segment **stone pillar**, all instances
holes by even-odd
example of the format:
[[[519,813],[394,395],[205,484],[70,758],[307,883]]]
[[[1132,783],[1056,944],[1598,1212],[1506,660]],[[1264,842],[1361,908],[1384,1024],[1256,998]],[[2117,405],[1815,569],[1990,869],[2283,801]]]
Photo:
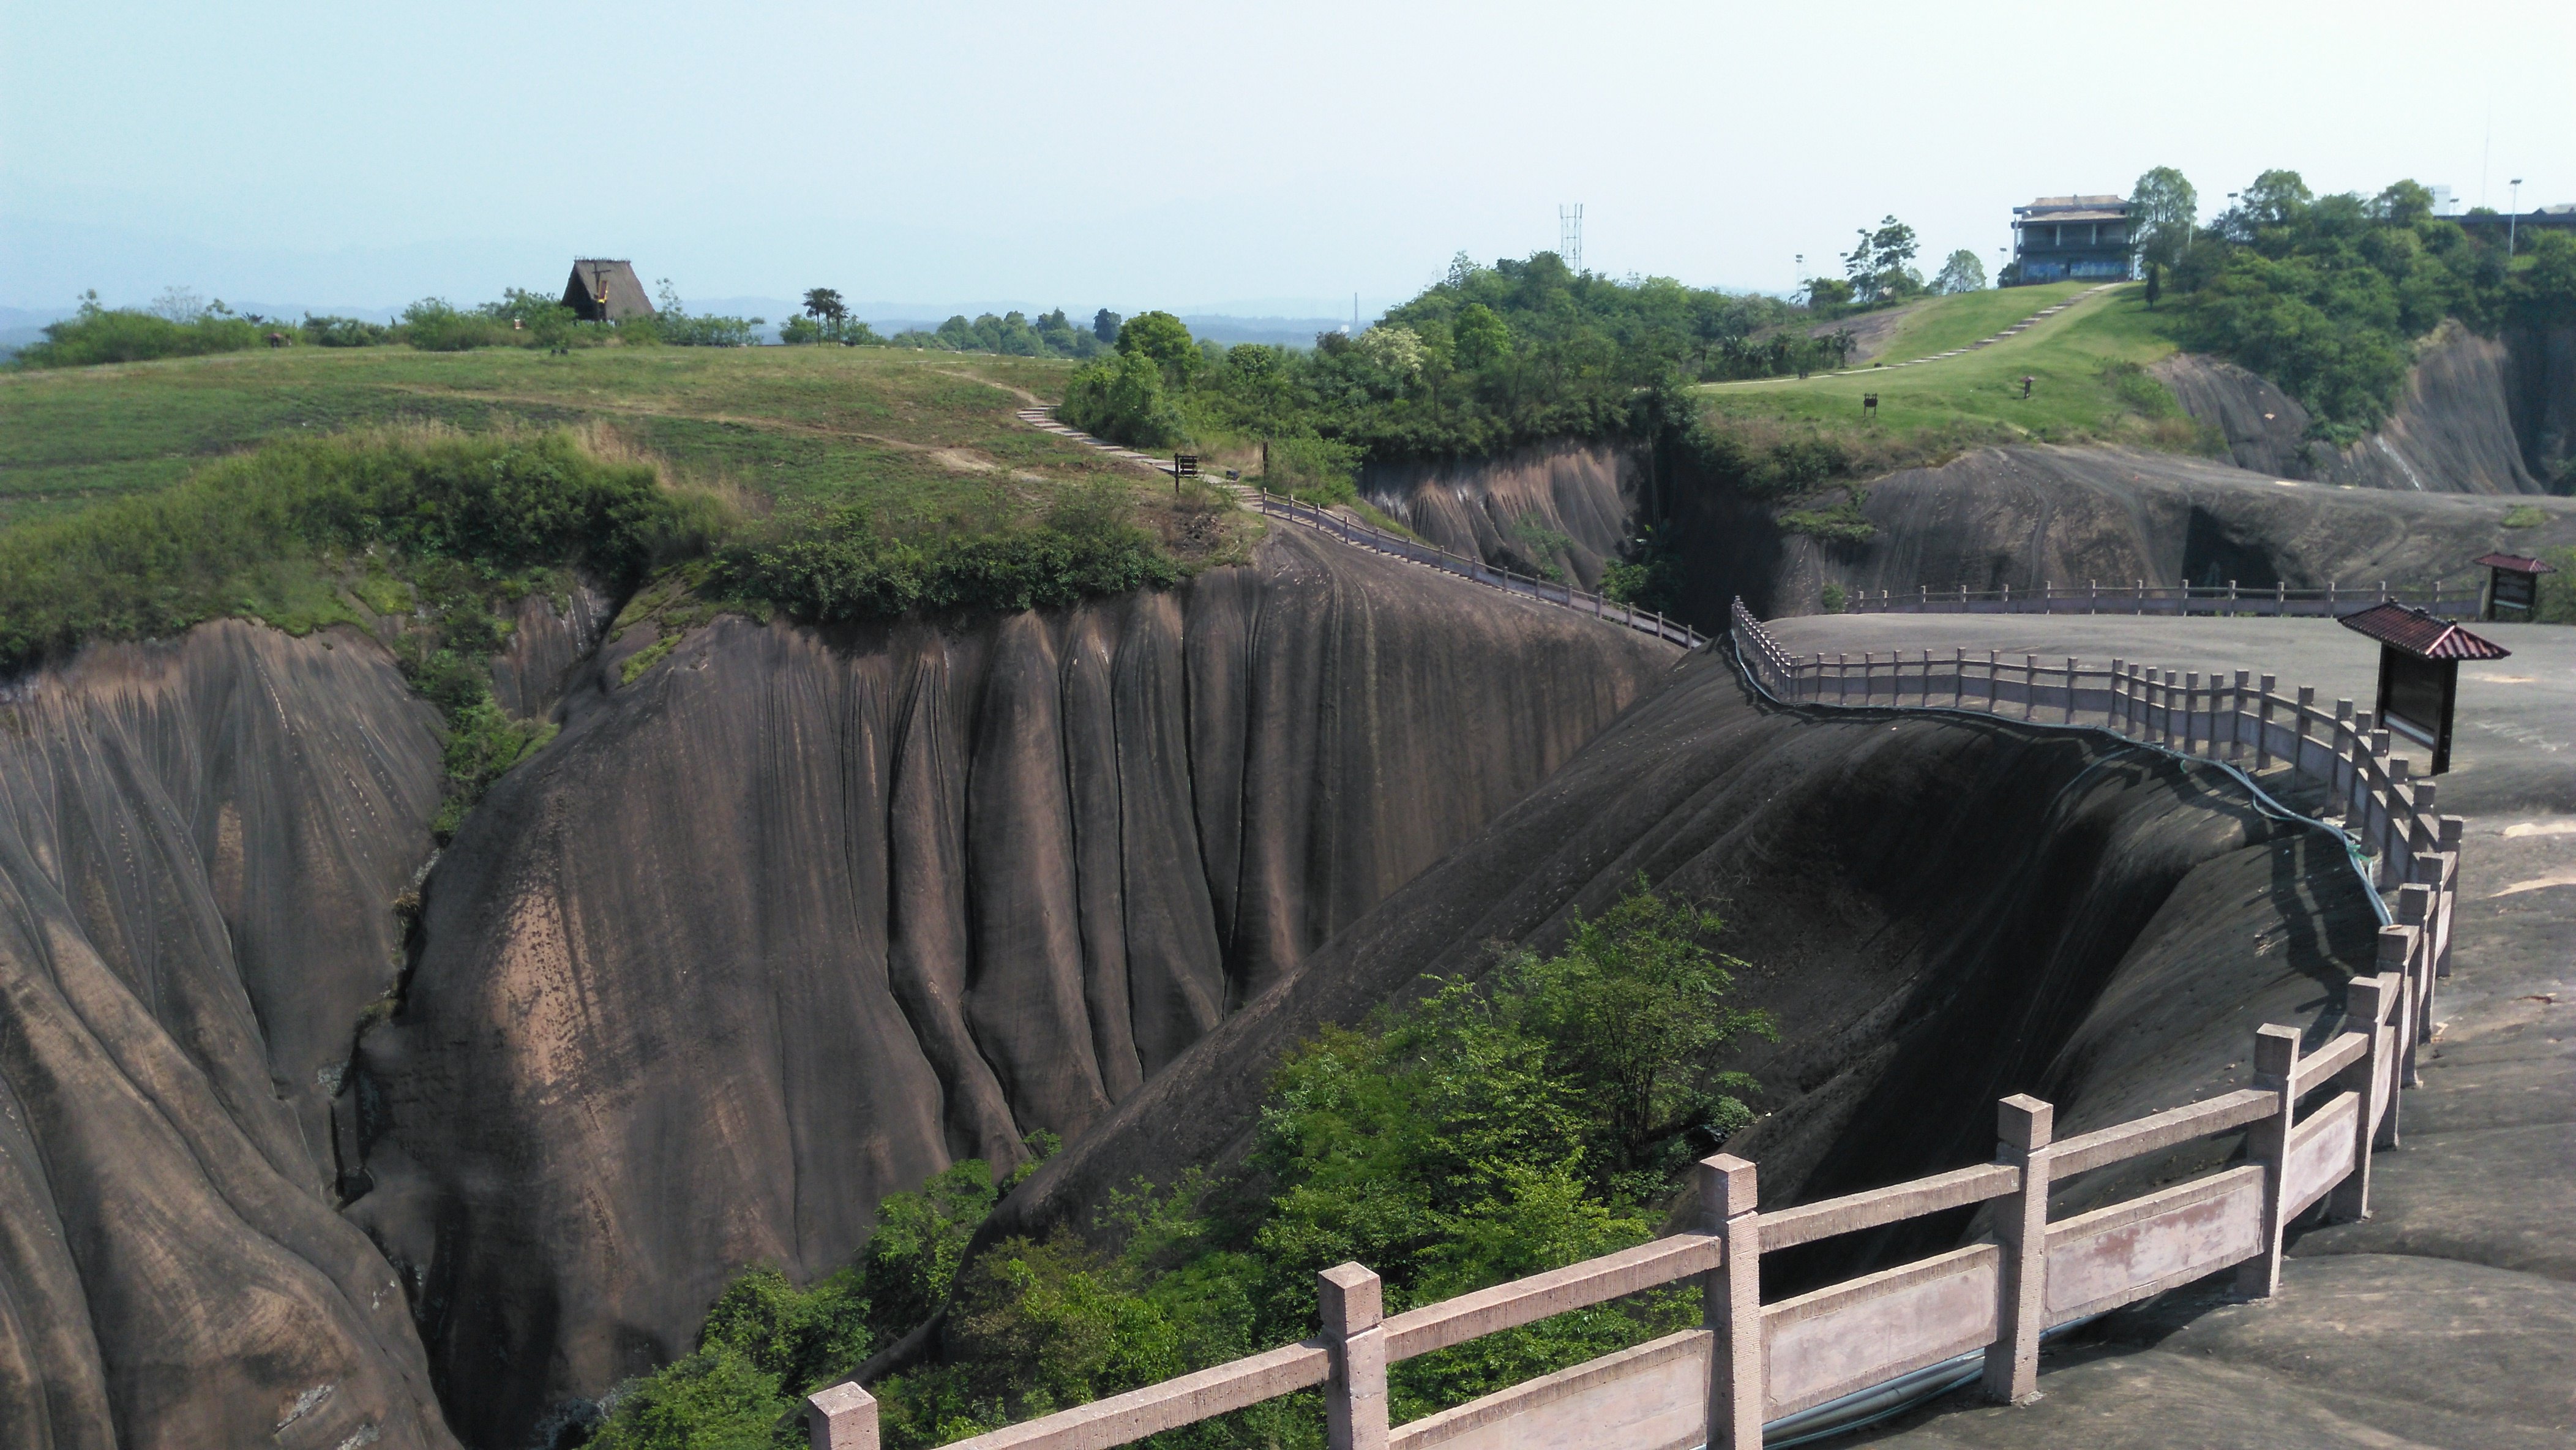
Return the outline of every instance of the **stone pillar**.
[[[2257,773],[2268,771],[2272,759],[2269,733],[2276,686],[2276,676],[2266,673],[2259,678],[2257,716],[2255,727]]]
[[[2247,1161],[2264,1169],[2259,1253],[2238,1266],[2237,1292],[2248,1298],[2268,1297],[2277,1292],[2286,1220],[2284,1161],[2294,1110],[2293,1081],[2302,1042],[2296,1029],[2268,1023],[2258,1029],[2254,1053],[2254,1088],[2274,1095],[2274,1111],[2247,1127]]]
[[[1724,1153],[1700,1162],[1697,1173],[1703,1226],[1722,1238],[1723,1262],[1704,1282],[1704,1324],[1711,1332],[1706,1450],[1761,1450],[1766,1385],[1759,1282],[1759,1224],[1755,1164]]]
[[[2019,1167],[2022,1181],[2016,1193],[1994,1200],[1994,1223],[2001,1247],[1997,1336],[1985,1353],[1982,1388],[1989,1401],[2018,1404],[2036,1393],[2036,1369],[2040,1338],[2046,1324],[2044,1291],[2053,1107],[2040,1099],[2017,1094],[1999,1101],[1997,1162]]]
[[[879,1450],[879,1414],[876,1400],[853,1380],[822,1389],[806,1397],[804,1413],[811,1450]]]
[[[2396,973],[2401,984],[2391,1024],[2396,1028],[2395,1050],[2398,1055],[2397,1082],[2413,1087],[2413,1057],[2418,1024],[2417,998],[2413,961],[2417,951],[2418,928],[2402,923],[2383,926],[2378,931],[2376,966],[2381,973]]]
[[[2338,1085],[2354,1090],[2360,1098],[2352,1173],[2329,1194],[2328,1215],[2338,1221],[2357,1221],[2367,1218],[2371,1158],[2378,1134],[2378,1085],[2386,1055],[2396,1047],[2384,1024],[2398,987],[2394,979],[2382,974],[2351,979],[2346,988],[2344,1022],[2346,1029],[2367,1033],[2370,1044],[2362,1059],[2337,1076]],[[2390,1135],[2393,1147],[2393,1114]]]
[[[1318,1290],[1324,1335],[1330,1347],[1332,1372],[1325,1388],[1329,1450],[1385,1450],[1389,1439],[1386,1347],[1382,1327],[1382,1286],[1379,1276],[1354,1261],[1318,1274]]]

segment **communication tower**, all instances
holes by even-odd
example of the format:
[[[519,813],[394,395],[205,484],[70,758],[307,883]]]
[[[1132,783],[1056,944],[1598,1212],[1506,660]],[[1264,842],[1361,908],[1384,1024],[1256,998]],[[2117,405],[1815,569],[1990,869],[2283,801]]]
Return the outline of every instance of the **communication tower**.
[[[1570,271],[1579,274],[1583,271],[1582,250],[1582,229],[1583,205],[1578,203],[1559,206],[1560,232],[1559,255]]]

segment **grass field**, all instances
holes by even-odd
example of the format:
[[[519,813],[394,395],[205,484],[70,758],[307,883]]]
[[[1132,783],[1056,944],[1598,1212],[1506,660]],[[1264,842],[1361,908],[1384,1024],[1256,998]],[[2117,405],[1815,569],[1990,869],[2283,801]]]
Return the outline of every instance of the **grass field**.
[[[346,350],[307,348],[57,371],[0,373],[0,524],[76,510],[93,501],[174,484],[202,463],[277,436],[399,422],[443,422],[472,432],[510,423],[544,426],[600,422],[686,473],[724,481],[783,502],[876,502],[922,512],[969,506],[993,485],[1027,473],[1065,481],[1132,474],[1086,449],[1016,423],[1011,413],[1033,400],[1053,401],[1072,364],[1050,360],[873,349],[809,348],[601,348],[558,357],[516,348],[438,354],[386,347]]]
[[[1869,454],[1898,464],[1966,446],[2008,442],[2129,442],[2172,449],[2205,449],[2206,440],[2161,385],[2135,371],[2175,351],[2160,315],[2145,308],[2142,287],[2130,286],[2093,298],[2012,339],[1961,356],[1904,368],[1870,368],[1849,376],[1772,379],[1704,386],[1698,393],[1713,419],[1802,426],[1849,439]],[[1989,334],[2046,304],[2051,288],[2028,288],[1953,298],[1906,322],[1904,335],[1920,339],[1885,354],[1899,360]],[[1874,420],[1864,415],[1863,398],[1874,393],[1879,401]],[[2021,398],[2020,378],[2034,378],[2032,397]]]

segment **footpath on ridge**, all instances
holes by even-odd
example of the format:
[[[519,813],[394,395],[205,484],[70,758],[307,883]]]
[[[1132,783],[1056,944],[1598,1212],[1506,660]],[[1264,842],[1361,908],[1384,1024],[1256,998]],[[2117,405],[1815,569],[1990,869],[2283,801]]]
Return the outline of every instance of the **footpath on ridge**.
[[[1707,644],[1706,638],[1688,625],[1657,612],[1642,611],[1570,583],[1527,576],[1374,527],[1336,511],[1306,504],[1233,481],[1200,475],[1225,490],[1247,511],[1296,523],[1344,543],[1453,576],[1650,635],[1693,651]],[[1024,423],[1096,449],[1124,462],[1148,468],[1165,477],[1176,477],[1176,465],[1063,425],[1045,407],[1018,409],[1016,416]]]
[[[2125,283],[2111,282],[2095,286],[2048,307],[2043,308],[1995,334],[1940,353],[1891,363],[1877,362],[1822,374],[1831,377],[1848,377],[1931,363],[1962,355],[2005,341],[2023,333],[2052,317]],[[1784,381],[1775,377],[1737,380],[1714,385],[1720,387],[1735,387]]]

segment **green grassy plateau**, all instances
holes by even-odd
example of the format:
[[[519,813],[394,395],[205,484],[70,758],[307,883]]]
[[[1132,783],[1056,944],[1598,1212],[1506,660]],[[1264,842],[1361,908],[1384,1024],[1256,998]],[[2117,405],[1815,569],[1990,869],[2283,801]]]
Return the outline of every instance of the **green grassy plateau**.
[[[1016,474],[1065,481],[1133,474],[1086,449],[1016,423],[1014,409],[1056,397],[1072,364],[1044,359],[848,348],[599,348],[556,357],[523,348],[428,354],[397,346],[359,349],[304,348],[53,371],[0,373],[0,524],[71,512],[97,501],[167,487],[208,461],[272,439],[394,423],[441,423],[475,433],[501,426],[609,425],[622,439],[691,475],[792,503],[861,503],[936,514],[963,507]]]
[[[2168,391],[2137,370],[2175,351],[2160,313],[2146,309],[2142,287],[2133,285],[2094,297],[2008,340],[1956,357],[1904,367],[1866,367],[1850,375],[1771,379],[1703,386],[1698,392],[1712,420],[1808,429],[1842,438],[1868,454],[1899,463],[1970,446],[2017,442],[2124,442],[2175,449],[2205,449],[2205,434],[2184,417]],[[2080,283],[1965,294],[1936,301],[1906,320],[1883,357],[1895,362],[1961,346],[2081,290]],[[1874,420],[1864,415],[1863,398],[1872,393],[1880,399]],[[2035,379],[2030,399],[2021,398],[2020,378]]]

